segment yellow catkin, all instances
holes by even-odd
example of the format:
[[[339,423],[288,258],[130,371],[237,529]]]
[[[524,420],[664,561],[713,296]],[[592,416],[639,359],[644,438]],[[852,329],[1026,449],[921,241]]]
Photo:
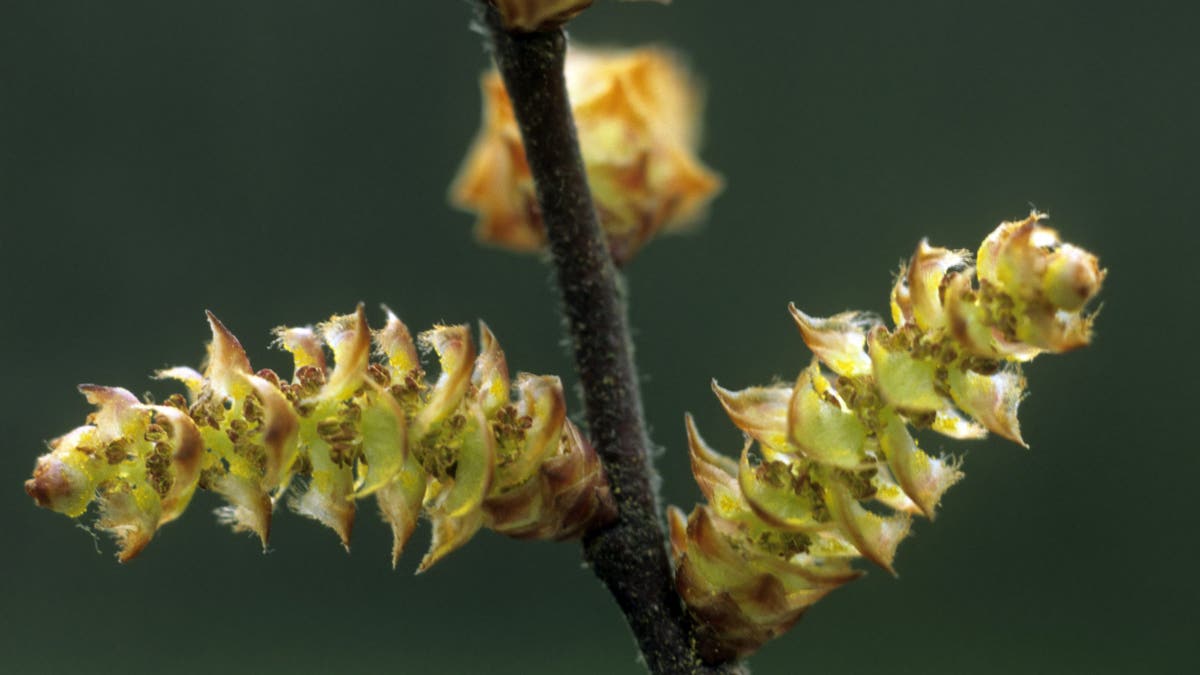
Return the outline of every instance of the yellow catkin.
[[[117,537],[122,562],[139,554],[161,526],[180,515],[197,487],[214,491],[228,502],[217,514],[236,530],[254,532],[266,547],[273,510],[289,494],[291,508],[332,528],[348,548],[358,500],[374,496],[394,535],[393,561],[395,565],[422,512],[432,521],[433,544],[419,567],[422,571],[463,544],[483,526],[517,538],[562,539],[578,536],[585,528],[614,517],[615,507],[597,454],[567,417],[559,378],[521,373],[513,383],[497,340],[483,324],[478,352],[467,326],[436,326],[414,341],[405,325],[389,311],[383,329],[371,332],[361,305],[354,314],[335,316],[320,326],[276,329],[277,344],[293,354],[296,370],[289,381],[268,370],[253,371],[239,340],[210,312],[212,339],[204,373],[185,367],[162,370],[157,376],[182,381],[189,396],[173,395],[161,405],[144,403],[122,388],[81,385],[81,390],[97,409],[84,425],[51,442],[49,452],[41,457],[25,489],[39,505],[77,518],[96,502],[100,515],[98,526]],[[428,382],[418,356],[417,343],[437,354],[441,370],[438,379]]]
[[[749,436],[739,463],[715,452],[704,443],[689,416],[687,426],[693,472],[706,499],[688,515],[673,507],[668,516],[678,589],[701,625],[704,658],[719,661],[748,654],[789,628],[812,603],[860,574],[851,563],[861,556],[891,572],[896,549],[908,533],[913,516],[932,518],[944,492],[963,477],[957,459],[931,456],[920,449],[908,427],[927,428],[956,439],[980,438],[990,431],[1024,445],[1016,415],[1025,382],[1018,365],[1043,352],[1059,353],[1089,344],[1093,317],[1083,310],[1099,290],[1105,274],[1091,253],[1060,241],[1056,232],[1042,225],[1043,214],[1034,213],[1024,220],[1002,223],[982,244],[973,262],[969,253],[932,247],[923,242],[898,276],[891,294],[892,330],[870,315],[849,312],[821,320],[790,307],[803,339],[815,357],[793,385],[732,391],[713,386],[732,421]]]

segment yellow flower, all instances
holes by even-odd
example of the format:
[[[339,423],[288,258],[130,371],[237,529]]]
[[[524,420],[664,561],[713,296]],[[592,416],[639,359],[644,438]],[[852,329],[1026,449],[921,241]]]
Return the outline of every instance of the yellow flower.
[[[561,384],[556,377],[520,374],[513,387],[500,346],[486,326],[481,326],[482,349],[478,356],[467,326],[440,326],[421,334],[418,340],[438,355],[442,373],[434,383],[427,383],[409,330],[389,311],[385,327],[372,335],[361,306],[354,314],[336,316],[315,328],[279,328],[276,342],[294,356],[295,370],[290,383],[269,370],[254,372],[239,341],[210,313],[212,336],[205,373],[181,366],[158,374],[184,382],[190,399],[175,394],[162,405],[144,404],[124,389],[85,385],[80,388],[98,410],[85,425],[52,442],[50,452],[40,458],[26,489],[39,505],[78,518],[94,500],[100,507],[99,527],[117,536],[122,562],[140,553],[159,527],[180,515],[197,487],[214,490],[229,503],[218,514],[236,530],[254,531],[266,546],[274,507],[291,488],[291,508],[330,527],[348,548],[358,499],[374,495],[394,534],[394,564],[424,510],[433,523],[433,545],[419,568],[425,570],[485,526],[518,538],[561,539],[580,535],[586,527],[613,517],[615,509],[598,456],[567,417]],[[325,348],[333,352],[333,368],[326,364]]]
[[[644,243],[661,231],[676,231],[696,222],[720,187],[720,179],[696,159],[702,97],[677,59],[661,49],[593,50],[572,47],[568,54],[565,72],[581,149],[596,207],[617,263],[627,262]],[[532,182],[511,104],[498,73],[491,71],[482,78],[484,105],[483,125],[451,189],[451,200],[458,206],[478,213],[477,236],[483,241],[519,251],[536,251],[546,243]]]
[[[702,624],[705,657],[716,661],[747,654],[792,626],[806,608],[834,588],[857,577],[850,561],[862,556],[890,572],[898,545],[908,534],[913,516],[933,517],[944,492],[963,477],[957,459],[931,456],[920,449],[908,426],[927,428],[954,438],[979,438],[991,431],[1023,445],[1016,413],[1026,383],[1017,366],[1042,352],[1062,352],[1088,343],[1093,317],[1082,312],[1106,276],[1092,254],[1059,240],[1056,232],[1039,224],[1045,216],[1035,213],[1025,220],[1000,225],[982,244],[973,269],[970,253],[920,245],[892,288],[893,330],[871,315],[850,312],[823,319],[790,308],[804,341],[816,357],[792,386],[754,387],[737,392],[713,386],[730,419],[749,437],[737,463],[705,446],[689,416],[687,426],[693,472],[707,501],[688,516],[674,508],[669,516],[679,592]]]

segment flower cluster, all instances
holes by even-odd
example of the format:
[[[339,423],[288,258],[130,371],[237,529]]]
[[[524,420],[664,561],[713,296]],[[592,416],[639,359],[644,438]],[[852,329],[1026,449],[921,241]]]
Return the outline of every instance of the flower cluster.
[[[571,46],[566,62],[565,73],[582,155],[599,217],[618,265],[630,260],[643,245],[660,231],[677,231],[695,222],[720,187],[720,179],[694,157],[699,137],[698,111],[702,108],[701,96],[674,56],[660,49],[598,51]],[[539,251],[546,242],[531,175],[511,104],[498,72],[491,71],[482,78],[484,105],[483,126],[450,191],[453,203],[478,214],[477,236],[483,241],[519,251]]]
[[[354,314],[335,316],[316,328],[278,328],[278,344],[293,354],[296,370],[288,382],[269,370],[254,371],[239,341],[210,313],[212,336],[205,373],[182,366],[159,372],[159,376],[183,381],[189,397],[175,394],[161,404],[143,403],[125,389],[85,385],[80,389],[97,408],[86,424],[53,441],[24,487],[39,505],[78,518],[94,500],[101,514],[97,526],[117,537],[122,562],[138,554],[161,526],[182,514],[197,487],[217,492],[229,503],[217,513],[236,530],[253,531],[266,546],[273,508],[291,488],[291,508],[332,528],[348,548],[358,499],[373,495],[394,534],[393,565],[397,561],[423,510],[432,522],[433,542],[420,571],[463,544],[483,526],[517,538],[565,539],[613,516],[616,511],[598,456],[567,417],[559,378],[520,373],[513,384],[499,343],[483,324],[478,355],[467,326],[437,326],[419,336],[418,343],[436,353],[442,371],[436,381],[428,383],[408,328],[389,311],[385,327],[372,334],[361,305]],[[327,364],[326,347],[333,353],[333,367]]]
[[[1093,255],[1059,239],[1036,212],[1023,221],[1002,223],[982,244],[973,264],[969,253],[921,245],[896,280],[891,295],[892,331],[871,315],[850,312],[819,320],[791,307],[803,340],[816,357],[792,386],[756,387],[736,392],[713,386],[731,419],[749,438],[738,462],[710,450],[688,418],[688,436],[693,472],[707,501],[687,517],[677,508],[668,514],[679,591],[705,630],[707,658],[719,660],[747,654],[789,628],[809,606],[833,589],[859,576],[851,561],[862,556],[890,572],[897,547],[908,533],[914,514],[932,519],[943,493],[963,476],[955,459],[931,456],[920,449],[908,427],[931,430],[958,439],[980,438],[990,431],[1024,445],[1016,417],[1025,384],[1018,365],[1043,352],[1060,353],[1089,343],[1093,318],[1082,311],[1105,277]]]

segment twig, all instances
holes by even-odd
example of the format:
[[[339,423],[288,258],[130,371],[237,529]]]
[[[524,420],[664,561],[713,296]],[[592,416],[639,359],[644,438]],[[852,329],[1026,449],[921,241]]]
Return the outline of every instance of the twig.
[[[697,655],[695,625],[675,591],[647,451],[648,444],[619,278],[596,215],[577,140],[563,73],[566,39],[561,29],[530,33],[506,32],[494,7],[480,0],[481,20],[491,38],[492,52],[514,107],[550,248],[583,395],[589,436],[603,461],[620,512],[616,522],[591,532],[584,538],[584,555],[596,575],[603,581],[626,617],[651,673],[743,673],[737,664],[704,665]]]

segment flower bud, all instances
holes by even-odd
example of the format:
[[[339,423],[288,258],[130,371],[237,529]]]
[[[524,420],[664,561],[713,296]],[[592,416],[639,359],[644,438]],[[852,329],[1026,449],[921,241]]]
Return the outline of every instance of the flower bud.
[[[43,456],[38,459],[32,478],[26,481],[24,486],[28,495],[34,499],[38,506],[62,513],[74,517],[84,511],[91,500],[94,487],[86,471],[80,467],[74,466],[65,458],[56,453],[52,453]]]
[[[1099,290],[1104,274],[1099,268],[1096,257],[1084,250],[1067,243],[1051,254],[1046,266],[1046,271],[1043,281],[1043,288],[1049,300],[1059,309],[1072,312],[1081,309]]]
[[[1029,359],[1039,351],[1062,352],[1084,346],[1090,342],[1092,317],[1082,314],[1085,305],[1097,294],[1106,274],[1099,266],[1096,257],[1081,248],[1061,242],[1057,232],[1040,224],[1047,216],[1035,212],[1023,221],[1002,223],[985,241],[979,251],[978,276],[981,286],[978,304],[987,312],[987,319],[998,335],[997,342],[1023,344],[1030,350]]]

